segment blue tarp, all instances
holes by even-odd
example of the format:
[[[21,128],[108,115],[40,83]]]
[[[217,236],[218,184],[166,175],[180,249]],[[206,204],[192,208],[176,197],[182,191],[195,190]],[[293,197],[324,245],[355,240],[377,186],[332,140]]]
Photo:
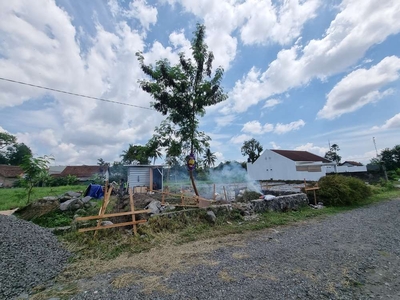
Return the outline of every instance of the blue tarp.
[[[87,189],[85,193],[85,196],[89,196],[93,198],[99,199],[103,197],[104,195],[103,190],[101,185],[95,184],[90,184]]]

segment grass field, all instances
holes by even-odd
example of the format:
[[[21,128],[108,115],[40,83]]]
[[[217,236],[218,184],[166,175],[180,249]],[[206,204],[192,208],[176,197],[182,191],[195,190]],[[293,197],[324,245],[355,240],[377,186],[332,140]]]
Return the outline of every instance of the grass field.
[[[27,199],[26,193],[24,188],[0,188],[0,210],[7,210],[25,206]],[[31,199],[38,199],[42,197],[49,196],[57,196],[62,194],[68,191],[85,191],[87,186],[78,185],[76,186],[71,186],[49,187],[44,187],[34,188],[32,193]]]

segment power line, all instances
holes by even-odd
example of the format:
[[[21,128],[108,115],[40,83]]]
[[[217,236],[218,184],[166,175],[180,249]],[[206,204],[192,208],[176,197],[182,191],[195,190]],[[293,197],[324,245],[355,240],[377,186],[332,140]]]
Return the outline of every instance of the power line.
[[[0,80],[6,81],[14,83],[32,87],[43,89],[55,92],[71,95],[86,98],[97,100],[105,102],[111,103],[128,106],[144,109],[150,110],[154,110],[154,109],[147,107],[140,106],[112,100],[101,98],[89,96],[71,92],[56,89],[42,86],[28,83],[9,79],[1,77],[0,76]]]

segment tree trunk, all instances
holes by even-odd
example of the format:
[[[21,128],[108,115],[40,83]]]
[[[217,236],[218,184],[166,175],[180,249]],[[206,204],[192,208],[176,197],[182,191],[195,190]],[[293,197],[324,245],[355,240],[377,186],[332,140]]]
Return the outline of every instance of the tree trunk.
[[[192,186],[196,195],[196,196],[200,196],[199,195],[194,179],[193,174],[193,170],[189,170],[189,173],[192,184]]]

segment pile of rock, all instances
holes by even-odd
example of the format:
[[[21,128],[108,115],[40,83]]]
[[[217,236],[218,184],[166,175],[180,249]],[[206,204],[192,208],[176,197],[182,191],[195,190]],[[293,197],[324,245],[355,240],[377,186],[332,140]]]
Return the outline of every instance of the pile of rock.
[[[61,210],[62,211],[77,211],[81,209],[89,208],[96,203],[91,204],[90,200],[92,199],[90,196],[82,197],[82,193],[78,192],[69,191],[62,195],[57,197],[52,196],[46,197],[41,198],[26,206],[17,211],[16,215],[25,220],[31,220],[37,218],[53,211]]]

